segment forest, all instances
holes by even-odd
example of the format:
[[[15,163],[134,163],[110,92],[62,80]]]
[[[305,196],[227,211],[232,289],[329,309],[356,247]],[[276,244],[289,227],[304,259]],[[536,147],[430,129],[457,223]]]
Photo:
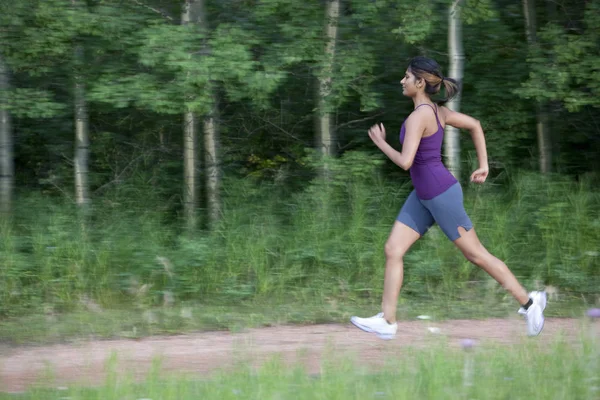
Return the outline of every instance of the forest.
[[[0,317],[7,318],[90,309],[170,307],[185,304],[328,304],[379,303],[383,288],[384,244],[398,211],[412,188],[408,174],[384,157],[366,133],[373,124],[384,123],[389,144],[400,150],[399,128],[414,106],[403,94],[400,82],[411,58],[420,54],[436,59],[446,75],[460,80],[462,91],[448,106],[479,119],[485,131],[491,173],[485,185],[474,185],[467,179],[478,163],[469,133],[446,129],[443,160],[463,184],[466,208],[484,245],[505,263],[529,289],[549,287],[567,298],[599,302],[600,262],[600,1],[550,0],[305,0],[0,0]],[[407,255],[402,301],[460,301],[481,297],[502,300],[505,291],[471,263],[434,227]]]

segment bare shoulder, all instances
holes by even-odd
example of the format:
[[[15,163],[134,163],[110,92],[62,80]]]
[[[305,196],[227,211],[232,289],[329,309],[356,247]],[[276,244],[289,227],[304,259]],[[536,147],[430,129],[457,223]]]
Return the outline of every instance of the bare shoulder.
[[[465,129],[470,130],[475,128],[480,125],[478,120],[466,114],[454,111],[444,106],[439,107],[440,112],[440,116],[447,126],[448,125],[461,129]]]
[[[435,114],[432,107],[424,106],[426,107],[418,107],[411,113],[407,119],[407,123],[416,124],[426,124],[430,120],[435,118]]]

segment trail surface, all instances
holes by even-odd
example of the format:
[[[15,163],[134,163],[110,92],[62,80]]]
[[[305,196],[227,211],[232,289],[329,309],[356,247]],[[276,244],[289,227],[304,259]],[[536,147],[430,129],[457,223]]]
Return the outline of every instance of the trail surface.
[[[240,333],[222,332],[206,332],[173,336],[150,337],[138,340],[99,340],[46,346],[6,347],[0,350],[0,392],[21,392],[33,385],[41,385],[53,387],[67,387],[71,385],[100,385],[107,377],[107,364],[116,356],[116,370],[141,380],[149,371],[154,360],[160,359],[162,369],[166,372],[181,372],[204,376],[245,363],[257,366],[277,353],[287,362],[304,364],[310,373],[318,373],[321,359],[326,351],[357,357],[365,364],[376,366],[388,355],[398,356],[409,347],[418,347],[445,340],[452,346],[459,346],[462,338],[471,338],[480,342],[508,345],[529,340],[537,340],[549,343],[561,337],[571,340],[578,340],[582,321],[574,319],[547,319],[544,331],[541,336],[531,339],[524,336],[525,328],[523,320],[514,318],[505,319],[433,321],[404,321],[399,324],[398,334],[394,340],[383,341],[348,324],[344,325],[333,324],[298,326],[281,326],[246,330]],[[440,333],[431,333],[430,328],[438,328]]]

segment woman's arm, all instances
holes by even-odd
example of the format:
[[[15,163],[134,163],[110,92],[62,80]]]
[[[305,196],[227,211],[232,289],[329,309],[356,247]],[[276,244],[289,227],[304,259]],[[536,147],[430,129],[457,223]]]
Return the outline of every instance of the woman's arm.
[[[468,115],[458,112],[453,111],[443,106],[443,109],[446,125],[450,125],[456,128],[461,129],[469,130],[475,147],[479,164],[479,168],[471,175],[471,180],[477,183],[483,183],[487,177],[489,170],[488,160],[484,133],[480,121]]]
[[[369,129],[369,136],[385,155],[402,169],[407,170],[411,167],[422,136],[425,130],[426,121],[421,110],[416,110],[407,120],[405,124],[405,134],[404,141],[401,152],[397,151],[385,141],[385,137],[386,133],[383,124],[375,125]]]

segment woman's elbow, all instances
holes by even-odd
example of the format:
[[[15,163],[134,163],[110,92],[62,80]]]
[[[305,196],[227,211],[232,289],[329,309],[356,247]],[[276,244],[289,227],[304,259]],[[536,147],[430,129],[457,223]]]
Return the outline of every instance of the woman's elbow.
[[[402,161],[399,165],[403,170],[408,171],[412,165],[412,161]]]

